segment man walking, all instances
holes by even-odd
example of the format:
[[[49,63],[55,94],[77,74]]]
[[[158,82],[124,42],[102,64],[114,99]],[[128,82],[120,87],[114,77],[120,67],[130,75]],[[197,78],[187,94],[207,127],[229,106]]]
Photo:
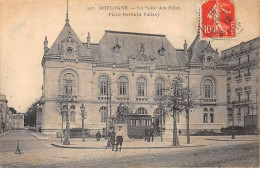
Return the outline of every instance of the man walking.
[[[117,131],[116,134],[116,151],[118,151],[118,145],[120,145],[119,151],[121,151],[121,145],[122,147],[124,133],[121,126],[119,126]]]

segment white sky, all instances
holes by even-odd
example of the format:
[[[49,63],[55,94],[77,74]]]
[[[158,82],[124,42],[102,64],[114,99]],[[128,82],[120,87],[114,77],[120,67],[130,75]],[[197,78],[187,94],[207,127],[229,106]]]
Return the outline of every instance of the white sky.
[[[43,44],[44,38],[47,34],[50,47],[65,24],[66,4],[66,0],[2,0],[0,3],[0,34],[1,80],[0,93],[7,95],[8,106],[12,106],[19,112],[24,112],[35,100],[40,98],[41,94],[42,76],[43,78],[41,62],[43,54]],[[70,24],[81,40],[86,43],[87,32],[91,32],[91,43],[98,43],[103,35],[105,30],[109,30],[161,34],[165,34],[175,48],[182,48],[185,38],[189,46],[196,37],[198,22],[197,5],[206,1],[198,0],[184,0],[183,2],[179,0],[171,1],[111,1],[69,0],[69,14]],[[237,21],[241,23],[242,32],[238,34],[236,39],[228,40],[211,40],[212,46],[220,51],[238,44],[242,41],[247,41],[259,36],[259,0],[253,0],[246,1],[240,0],[234,0]],[[98,10],[99,6],[105,6],[107,5],[113,6],[126,5],[130,7],[145,6],[173,6],[180,7],[180,10],[172,11],[161,11],[159,17],[108,17],[109,10]],[[92,11],[86,9],[93,6],[96,10]],[[127,12],[141,12],[137,10],[130,10]],[[159,12],[156,9],[154,13]],[[147,10],[145,12],[152,12]]]

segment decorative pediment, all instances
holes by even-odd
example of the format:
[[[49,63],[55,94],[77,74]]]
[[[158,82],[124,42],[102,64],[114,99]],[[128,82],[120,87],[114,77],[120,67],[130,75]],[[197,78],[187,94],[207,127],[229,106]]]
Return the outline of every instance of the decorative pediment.
[[[79,48],[78,43],[72,38],[70,36],[66,38],[61,42],[61,54],[63,59],[76,59],[74,60],[78,61],[79,53],[78,54]]]
[[[76,43],[77,45],[77,43],[73,38],[69,36],[70,37],[65,38],[62,42],[61,40],[61,43],[68,43],[72,44]]]
[[[136,58],[136,61],[145,62],[150,62],[150,60],[148,56],[142,53],[143,54],[139,54]]]
[[[64,42],[69,43],[74,43],[74,40],[70,37]]]

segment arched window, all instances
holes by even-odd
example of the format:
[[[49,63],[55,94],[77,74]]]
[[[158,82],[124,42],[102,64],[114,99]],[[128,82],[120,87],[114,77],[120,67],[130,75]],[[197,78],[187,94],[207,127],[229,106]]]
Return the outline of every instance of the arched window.
[[[63,77],[63,91],[65,94],[69,94],[70,95],[74,93],[75,93],[76,85],[76,79],[74,75],[70,73],[66,73]]]
[[[141,97],[142,96],[147,96],[147,80],[145,78],[141,77],[140,76],[137,80],[137,96]]]
[[[108,90],[110,82],[109,84],[109,78],[107,76],[103,75],[101,77],[100,75],[98,82],[99,80],[99,94],[102,95],[107,95]]]
[[[155,81],[155,95],[156,97],[160,97],[163,96],[163,92],[165,87],[165,81],[161,78],[157,78]]]
[[[213,84],[212,80],[208,79],[206,79],[205,81],[204,79],[203,86],[204,98],[213,98]]]
[[[136,114],[145,115],[147,114],[147,110],[143,108],[139,108],[136,110]]]
[[[118,83],[118,95],[123,96],[127,96],[128,94],[128,84],[129,84],[128,80],[125,76],[121,76],[120,78],[119,76]]]
[[[106,122],[107,114],[107,108],[104,106],[102,106],[99,111],[101,116],[101,122]]]
[[[162,124],[165,125],[165,115],[162,108],[157,108],[154,112],[154,116],[155,120],[154,118],[156,126],[160,126],[159,125],[161,121],[161,117],[163,120]],[[160,121],[159,122],[159,123],[156,122]]]
[[[214,123],[214,109],[212,108],[210,108],[210,123]]]
[[[205,108],[203,110],[203,123],[208,123],[208,110],[209,109]]]
[[[70,120],[71,122],[75,122],[75,107],[73,104],[70,108]]]

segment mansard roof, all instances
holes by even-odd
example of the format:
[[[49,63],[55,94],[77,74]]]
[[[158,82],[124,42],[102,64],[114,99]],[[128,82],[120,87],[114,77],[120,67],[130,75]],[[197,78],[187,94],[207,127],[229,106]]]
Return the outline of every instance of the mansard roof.
[[[51,47],[47,53],[47,55],[59,55],[61,54],[62,44],[61,46],[62,41],[63,41],[68,38],[71,37],[74,41],[78,43],[79,49],[79,53],[78,51],[80,57],[87,57],[91,56],[91,53],[89,49],[87,49],[79,39],[78,37],[72,28],[69,24],[66,24],[56,39]]]
[[[185,66],[185,61],[178,56],[176,50],[171,44],[168,40],[165,35],[153,34],[149,34],[128,32],[110,31],[106,31],[99,43],[99,47],[96,45],[91,47],[92,53],[95,53],[97,55],[94,58],[96,62],[101,63],[99,62],[112,63],[128,63],[131,56],[138,56],[140,53],[140,51],[151,59],[155,59],[156,66],[157,65]],[[162,54],[159,53],[160,50],[164,50]],[[100,49],[100,54],[97,53],[98,49]]]

